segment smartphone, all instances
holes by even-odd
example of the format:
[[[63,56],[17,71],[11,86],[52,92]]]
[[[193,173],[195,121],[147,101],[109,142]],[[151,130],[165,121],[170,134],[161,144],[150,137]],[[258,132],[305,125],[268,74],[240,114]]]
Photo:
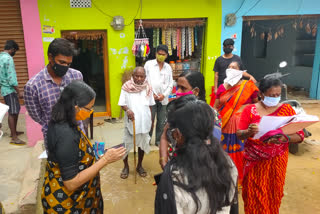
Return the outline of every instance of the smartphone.
[[[116,148],[125,147],[125,144],[123,143],[116,145],[112,147],[111,148],[115,148],[116,150]],[[104,153],[106,153],[108,149],[106,149],[105,148]],[[109,148],[109,149],[110,149],[110,148]]]

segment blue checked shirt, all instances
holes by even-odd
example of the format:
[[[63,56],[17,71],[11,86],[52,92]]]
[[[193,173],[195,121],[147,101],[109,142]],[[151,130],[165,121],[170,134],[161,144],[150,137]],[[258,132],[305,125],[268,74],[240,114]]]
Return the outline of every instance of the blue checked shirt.
[[[74,80],[82,80],[83,77],[80,71],[71,68],[70,67],[65,76],[63,76],[61,84],[59,85],[56,84],[48,72],[47,67],[46,67],[28,81],[24,88],[24,95],[25,105],[28,112],[32,119],[38,123],[42,126],[42,130],[45,140],[48,128],[48,125],[51,119],[51,112],[52,108],[57,102],[60,96],[62,90],[70,83]]]

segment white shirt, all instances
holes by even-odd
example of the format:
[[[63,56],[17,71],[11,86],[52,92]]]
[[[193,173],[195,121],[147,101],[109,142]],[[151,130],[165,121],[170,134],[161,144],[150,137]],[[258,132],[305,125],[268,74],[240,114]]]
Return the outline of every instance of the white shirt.
[[[118,104],[120,106],[127,106],[130,110],[134,112],[135,122],[135,126],[136,134],[140,134],[149,133],[149,132],[151,128],[151,113],[149,105],[150,106],[155,105],[155,102],[152,93],[148,98],[146,95],[146,90],[136,93],[129,93],[121,89],[121,92]],[[133,134],[133,128],[132,121],[128,120],[127,113],[125,113],[125,127],[127,127],[130,134]]]
[[[154,94],[158,95],[159,94],[163,94],[164,96],[164,100],[160,103],[163,105],[167,105],[169,101],[168,97],[172,91],[173,85],[172,70],[171,66],[167,63],[165,62],[160,72],[159,64],[155,58],[154,60],[150,60],[146,62],[144,67],[145,69],[148,82],[151,84]]]

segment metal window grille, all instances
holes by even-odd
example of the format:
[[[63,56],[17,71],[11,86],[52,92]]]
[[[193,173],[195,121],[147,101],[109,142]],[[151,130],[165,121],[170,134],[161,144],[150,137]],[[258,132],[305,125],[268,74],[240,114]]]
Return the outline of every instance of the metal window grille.
[[[91,8],[91,0],[70,0],[70,7],[73,8]]]

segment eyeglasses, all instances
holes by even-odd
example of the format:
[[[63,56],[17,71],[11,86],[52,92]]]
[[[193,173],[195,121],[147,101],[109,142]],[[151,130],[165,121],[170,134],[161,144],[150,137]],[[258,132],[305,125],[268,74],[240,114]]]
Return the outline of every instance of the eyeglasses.
[[[89,109],[89,108],[84,107],[80,107],[83,108],[89,112],[91,112],[95,109],[93,109],[94,107],[93,105],[93,107]]]

